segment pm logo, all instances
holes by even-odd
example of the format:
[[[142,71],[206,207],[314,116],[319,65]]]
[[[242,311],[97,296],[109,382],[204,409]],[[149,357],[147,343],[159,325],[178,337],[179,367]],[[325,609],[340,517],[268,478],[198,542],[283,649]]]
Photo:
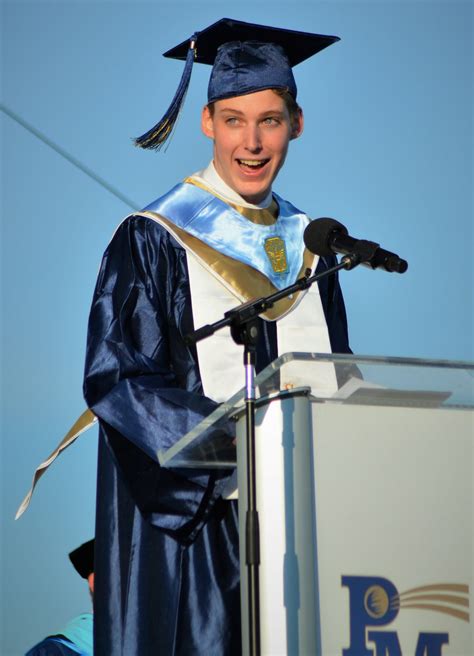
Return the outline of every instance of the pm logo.
[[[414,588],[400,594],[391,581],[383,577],[341,576],[342,585],[349,589],[350,635],[350,646],[342,651],[343,656],[402,656],[398,635],[395,631],[379,630],[394,621],[401,609],[417,609],[447,614],[469,623],[469,589],[468,585],[443,583]],[[431,633],[420,631],[412,653],[416,656],[442,656],[443,645],[449,644],[449,634],[441,632]],[[368,641],[374,643],[375,651],[367,646]]]

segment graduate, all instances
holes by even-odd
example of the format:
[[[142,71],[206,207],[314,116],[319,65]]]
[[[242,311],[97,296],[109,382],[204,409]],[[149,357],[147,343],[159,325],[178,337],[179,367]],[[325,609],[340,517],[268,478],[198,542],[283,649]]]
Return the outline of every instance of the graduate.
[[[297,92],[292,67],[338,40],[334,37],[296,32],[223,19],[164,54],[185,61],[182,79],[168,111],[156,125],[136,140],[142,148],[160,149],[171,134],[188,86],[194,62],[212,65],[207,104],[202,111],[202,129],[213,145],[212,160],[138,213],[123,220],[105,251],[94,294],[89,323],[84,389],[86,401],[100,421],[96,531],[94,651],[99,656],[203,655],[229,656],[241,654],[237,502],[224,500],[222,493],[230,471],[175,471],[159,467],[156,451],[168,448],[243,385],[242,349],[233,342],[227,329],[191,347],[183,339],[194,329],[223,317],[224,312],[244,301],[276,291],[294,282],[307,268],[320,272],[334,265],[335,258],[317,258],[304,249],[303,232],[309,220],[305,214],[273,191],[273,182],[284,163],[289,143],[303,133],[303,113],[296,100]],[[257,372],[288,350],[350,353],[345,310],[337,276],[330,276],[311,288],[279,302],[261,319],[256,358]]]

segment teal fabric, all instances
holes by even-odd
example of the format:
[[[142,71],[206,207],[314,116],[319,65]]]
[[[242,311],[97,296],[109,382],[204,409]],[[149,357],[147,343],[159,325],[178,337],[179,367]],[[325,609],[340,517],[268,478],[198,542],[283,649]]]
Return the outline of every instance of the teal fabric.
[[[216,250],[254,268],[267,277],[277,289],[281,289],[295,282],[303,264],[303,232],[309,221],[308,217],[288,202],[273,194],[279,206],[279,215],[275,224],[269,226],[252,223],[236,210],[212,194],[194,185],[187,183],[182,183],[175,186],[172,190],[149,205],[145,209],[159,214],[190,234],[198,238]],[[264,247],[265,240],[272,237],[280,237],[285,243],[287,271],[280,273],[274,271]]]
[[[72,643],[72,645],[65,643],[71,648],[75,648],[81,656],[93,656],[93,613],[83,613],[70,621],[60,633]]]

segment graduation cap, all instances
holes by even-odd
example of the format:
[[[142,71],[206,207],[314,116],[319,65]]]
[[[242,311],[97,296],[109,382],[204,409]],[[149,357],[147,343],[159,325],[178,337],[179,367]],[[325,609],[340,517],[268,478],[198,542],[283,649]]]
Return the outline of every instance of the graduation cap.
[[[95,540],[91,539],[74,550],[69,553],[69,558],[74,567],[81,577],[85,579],[94,571],[94,550]]]
[[[296,99],[297,89],[291,68],[337,41],[339,37],[315,34],[253,24],[227,18],[223,18],[202,31],[196,33],[189,39],[164,53],[165,57],[186,61],[185,68],[175,95],[165,115],[155,126],[135,140],[136,145],[149,149],[160,149],[170,136],[180,112],[189,84],[194,62],[213,65],[208,90],[208,104],[220,99],[244,95],[266,89],[285,89]]]

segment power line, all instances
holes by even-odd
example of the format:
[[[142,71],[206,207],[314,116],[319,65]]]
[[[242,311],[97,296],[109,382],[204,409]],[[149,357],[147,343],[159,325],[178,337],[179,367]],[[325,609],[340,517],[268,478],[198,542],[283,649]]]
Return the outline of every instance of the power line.
[[[0,109],[12,119],[37,138],[82,172],[120,200],[133,210],[139,209],[138,205],[131,200],[89,168],[61,147],[52,141],[45,135],[14,112],[2,103],[0,103]]]

